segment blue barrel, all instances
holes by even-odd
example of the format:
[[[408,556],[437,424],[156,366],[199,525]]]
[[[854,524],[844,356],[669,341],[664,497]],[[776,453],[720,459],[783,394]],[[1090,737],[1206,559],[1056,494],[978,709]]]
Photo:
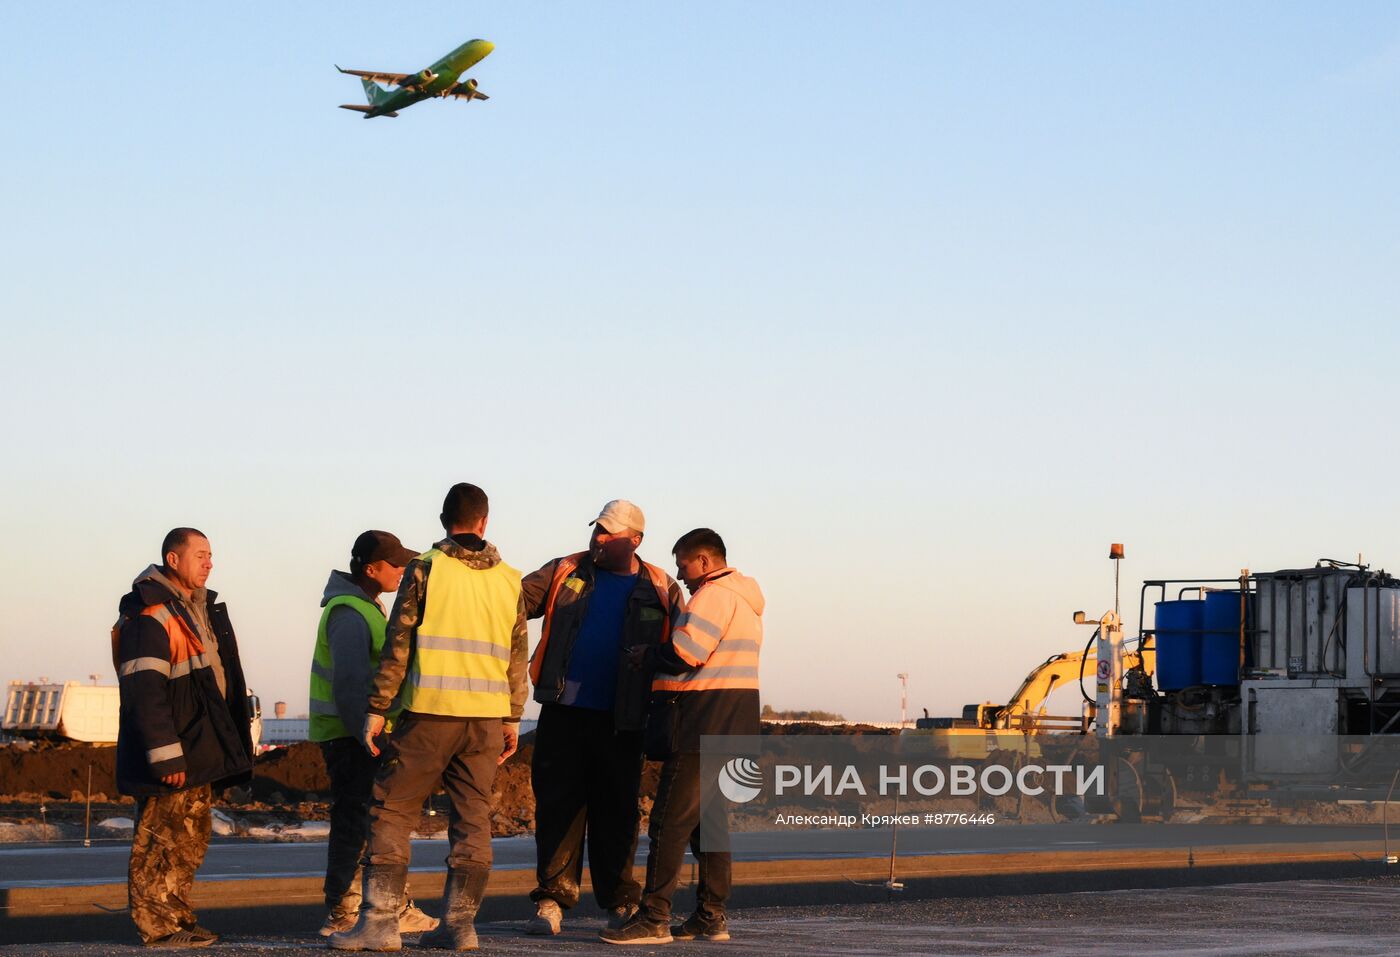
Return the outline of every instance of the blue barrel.
[[[1201,682],[1208,685],[1238,686],[1241,659],[1240,624],[1241,601],[1239,590],[1208,592],[1205,597],[1201,649]],[[1252,627],[1253,615],[1252,604],[1253,596],[1246,595],[1245,604],[1246,627]]]
[[[1199,599],[1156,602],[1155,608],[1156,677],[1159,691],[1172,691],[1201,684],[1201,633],[1203,626],[1205,602]]]

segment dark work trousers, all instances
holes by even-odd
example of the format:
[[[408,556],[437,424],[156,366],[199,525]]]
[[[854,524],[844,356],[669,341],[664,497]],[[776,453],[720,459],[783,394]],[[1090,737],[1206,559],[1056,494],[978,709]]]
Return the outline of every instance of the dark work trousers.
[[[730,894],[732,863],[728,842],[728,810],[713,781],[703,787],[700,778],[700,753],[683,751],[665,761],[661,770],[657,796],[651,812],[649,828],[650,847],[647,860],[646,883],[642,906],[649,921],[668,922],[688,845],[698,864],[697,912],[709,920],[725,914],[724,904]],[[706,842],[701,851],[702,826]]]
[[[130,914],[144,944],[195,925],[198,920],[188,900],[196,872],[202,863],[209,843],[212,823],[212,787],[207,784],[176,792],[136,799],[136,818],[129,861],[128,888]]]
[[[471,864],[490,866],[492,859],[490,813],[493,786],[498,760],[504,748],[501,718],[441,718],[404,712],[383,754],[384,761],[375,779],[370,809],[369,863],[409,865],[412,833],[419,824],[423,802],[441,782],[450,803],[448,866],[455,869]]]
[[[537,887],[530,894],[532,901],[550,897],[567,909],[579,903],[585,838],[594,897],[603,909],[640,902],[641,888],[633,873],[640,818],[638,803],[643,758],[641,732],[614,732],[612,713],[546,703],[542,708],[536,732],[532,763],[532,786],[536,799]]]
[[[323,887],[326,906],[333,911],[352,911],[358,909],[359,887],[355,878],[367,845],[369,830],[369,808],[375,776],[381,760],[372,756],[357,739],[346,737],[320,743],[331,786],[332,797],[326,871]]]

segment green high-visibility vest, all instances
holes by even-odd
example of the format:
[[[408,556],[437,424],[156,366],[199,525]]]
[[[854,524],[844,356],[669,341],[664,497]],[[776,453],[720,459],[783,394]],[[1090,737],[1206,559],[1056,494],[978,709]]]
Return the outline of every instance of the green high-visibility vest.
[[[333,692],[334,672],[327,631],[330,614],[337,607],[350,607],[362,616],[369,627],[371,639],[370,657],[371,673],[377,666],[384,642],[387,622],[385,616],[375,604],[362,598],[348,595],[334,597],[324,606],[320,620],[310,676],[309,699],[309,740],[316,742],[327,741],[345,737],[358,737],[360,729],[349,730],[342,721],[335,704]],[[389,717],[390,721],[399,714],[396,709]],[[365,688],[366,700],[370,691]]]
[[[444,716],[493,718],[510,716],[511,707],[509,677],[512,636],[518,613],[521,590],[521,573],[503,562],[486,569],[473,568],[434,549],[421,556],[429,566],[425,607],[415,637],[415,648],[403,690],[404,710]]]

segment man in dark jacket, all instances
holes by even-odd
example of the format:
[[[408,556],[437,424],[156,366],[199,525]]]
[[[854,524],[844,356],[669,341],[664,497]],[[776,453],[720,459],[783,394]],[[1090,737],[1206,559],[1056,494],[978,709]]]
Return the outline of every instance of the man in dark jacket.
[[[154,946],[206,946],[219,937],[199,925],[187,898],[209,843],[213,790],[250,780],[253,754],[248,698],[234,633],[226,608],[205,585],[213,565],[209,539],[193,528],[176,528],[167,534],[161,546],[162,564],[150,566],[134,580],[132,591],[120,601],[120,616],[113,630],[114,663],[119,675],[121,707],[117,756],[117,784],[122,793],[136,797],[136,822],[129,864],[129,909],[144,944]]]
[[[629,501],[610,501],[594,521],[588,551],[551,561],[522,581],[528,617],[544,617],[541,640],[530,663],[536,701],[542,704],[532,761],[532,784],[536,800],[537,887],[530,893],[538,912],[526,927],[530,934],[551,935],[561,931],[562,911],[579,902],[585,836],[594,893],[600,907],[609,912],[609,926],[621,926],[637,908],[642,888],[632,873],[639,826],[638,794],[642,767],[642,740],[652,676],[624,664],[626,649],[660,644],[669,638],[672,616],[684,605],[678,584],[663,571],[635,557],[646,525],[642,511]]]

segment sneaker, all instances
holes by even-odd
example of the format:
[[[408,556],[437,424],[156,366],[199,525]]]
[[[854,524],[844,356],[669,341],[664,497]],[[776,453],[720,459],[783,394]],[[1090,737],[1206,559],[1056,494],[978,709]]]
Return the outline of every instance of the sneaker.
[[[399,915],[399,934],[418,934],[433,931],[439,926],[440,920],[430,916],[417,907],[413,900],[406,900],[404,906]]]
[[[652,921],[639,911],[619,929],[604,928],[600,933],[600,939],[607,943],[625,945],[636,944],[643,945],[672,943],[673,937],[667,922]]]
[[[186,928],[152,940],[145,946],[159,948],[185,948],[209,946],[219,939],[219,935],[197,926],[193,928]]]
[[[559,903],[553,899],[548,897],[540,899],[537,903],[536,915],[526,924],[526,933],[535,936],[551,936],[560,934],[562,919],[562,909]]]
[[[606,928],[613,930],[621,929],[639,910],[639,905],[635,903],[630,903],[608,908],[607,915]]]
[[[671,928],[672,937],[677,940],[700,940],[717,942],[730,940],[726,918],[723,914],[715,918],[706,918],[697,912],[681,924]]]
[[[332,934],[352,929],[357,922],[358,912],[353,910],[347,911],[332,910],[327,916],[318,932],[320,937],[328,937]]]

